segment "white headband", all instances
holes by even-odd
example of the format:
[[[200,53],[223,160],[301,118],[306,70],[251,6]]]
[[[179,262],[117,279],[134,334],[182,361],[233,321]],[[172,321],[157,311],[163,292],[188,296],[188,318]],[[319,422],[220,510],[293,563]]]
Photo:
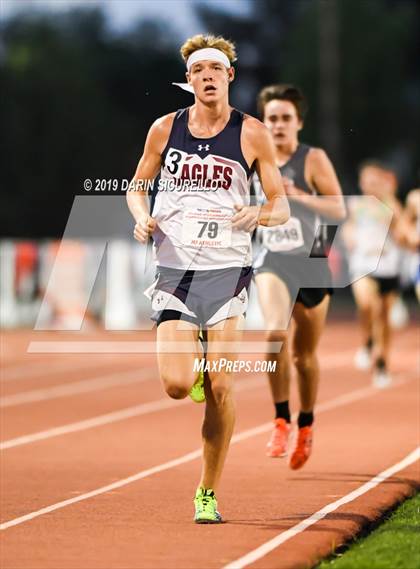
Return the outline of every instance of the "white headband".
[[[189,57],[186,63],[188,73],[189,72],[193,64],[198,62],[206,60],[215,61],[222,63],[226,68],[230,68],[231,64],[227,56],[220,50],[213,48],[204,48],[193,52]],[[193,88],[190,84],[186,83],[171,83],[174,85],[178,86],[182,89],[191,93],[194,94]]]
[[[204,60],[216,61],[222,63],[225,67],[230,68],[231,66],[230,62],[227,56],[220,50],[213,48],[204,48],[199,50],[195,51],[191,54],[186,63],[188,73],[189,72],[193,64]]]

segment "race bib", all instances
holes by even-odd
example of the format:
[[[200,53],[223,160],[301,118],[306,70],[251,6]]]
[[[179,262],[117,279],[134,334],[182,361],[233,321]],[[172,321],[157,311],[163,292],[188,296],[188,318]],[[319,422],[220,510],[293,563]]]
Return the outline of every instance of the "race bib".
[[[231,225],[231,221],[232,214],[218,209],[187,208],[184,212],[183,218],[182,241],[184,245],[200,248],[201,247],[224,248],[230,247],[232,230]]]
[[[273,252],[288,251],[304,246],[304,242],[301,223],[299,219],[291,216],[286,224],[270,227],[261,227],[262,239],[263,245],[269,250]]]

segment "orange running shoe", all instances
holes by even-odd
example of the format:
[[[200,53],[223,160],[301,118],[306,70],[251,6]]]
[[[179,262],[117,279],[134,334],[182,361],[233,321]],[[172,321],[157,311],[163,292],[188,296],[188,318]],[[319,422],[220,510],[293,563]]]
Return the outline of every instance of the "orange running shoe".
[[[287,451],[288,441],[290,429],[290,424],[287,423],[285,419],[281,418],[274,419],[274,428],[272,432],[270,440],[267,444],[267,449],[266,454],[268,457],[277,458],[283,457],[287,455]]]
[[[312,450],[312,446],[313,430],[311,426],[308,426],[298,429],[297,435],[294,442],[293,449],[290,455],[289,464],[290,468],[294,470],[300,469],[306,462],[310,456]]]

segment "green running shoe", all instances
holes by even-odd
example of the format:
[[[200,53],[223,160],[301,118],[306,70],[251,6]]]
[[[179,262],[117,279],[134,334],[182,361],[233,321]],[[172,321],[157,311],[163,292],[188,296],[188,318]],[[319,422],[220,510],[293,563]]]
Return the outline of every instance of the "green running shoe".
[[[192,387],[189,393],[190,398],[196,403],[201,403],[205,401],[204,380],[204,372],[200,370],[198,377],[196,381]]]
[[[190,398],[196,403],[202,403],[205,401],[204,380],[204,372],[200,370],[198,377],[196,381],[192,387],[189,393]],[[205,352],[206,332],[201,330],[200,329],[198,338],[201,343],[203,347],[203,357],[205,357]]]
[[[217,510],[217,501],[213,490],[200,487],[197,489],[194,501],[195,509],[195,514],[194,521],[198,524],[214,524],[223,522],[220,514]]]

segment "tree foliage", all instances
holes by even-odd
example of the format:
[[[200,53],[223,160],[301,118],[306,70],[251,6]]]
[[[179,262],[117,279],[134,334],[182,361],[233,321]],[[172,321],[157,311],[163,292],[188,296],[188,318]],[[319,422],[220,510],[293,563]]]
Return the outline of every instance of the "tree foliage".
[[[420,22],[420,2],[412,0],[296,0],[279,2],[275,0],[257,0],[252,3],[253,11],[247,19],[235,18],[209,5],[199,7],[199,14],[208,29],[237,41],[239,54],[237,90],[241,90],[244,81],[247,98],[239,97],[240,101],[249,106],[245,109],[254,114],[256,110],[255,100],[258,90],[265,85],[278,82],[295,83],[303,89],[309,101],[310,111],[301,137],[314,145],[321,144],[320,105],[320,35],[323,23],[321,5],[328,10],[334,2],[336,10],[338,73],[337,96],[338,106],[337,119],[342,157],[340,173],[347,191],[354,191],[356,164],[369,157],[379,157],[394,164],[402,179],[403,191],[419,182],[419,164],[416,144],[420,127],[419,101],[420,97],[420,78],[418,73]],[[252,53],[251,63],[247,58],[247,53]]]
[[[126,179],[131,177],[142,150],[147,131],[155,118],[191,103],[191,97],[171,86],[171,81],[183,80],[185,69],[179,54],[179,37],[159,21],[141,21],[125,35],[112,34],[101,11],[83,9],[61,14],[22,15],[1,23],[2,41],[0,48],[0,84],[4,100],[0,109],[3,150],[1,155],[2,187],[0,227],[3,236],[48,237],[62,234],[74,195],[83,193],[83,180],[101,178]],[[415,176],[418,165],[415,144],[420,127],[418,105],[420,86],[418,72],[419,2],[414,0],[336,0],[339,72],[337,92],[338,108],[337,120],[342,157],[341,174],[347,188],[353,189],[355,167],[360,160],[373,156],[394,161],[407,188],[418,183]],[[334,0],[255,0],[248,15],[239,16],[208,3],[196,4],[203,30],[230,37],[238,46],[237,78],[232,87],[232,102],[241,109],[256,114],[255,95],[263,85],[275,82],[294,82],[302,87],[309,99],[310,109],[303,134],[305,140],[315,145],[320,143],[320,61],[319,36],[322,25],[320,3]]]

